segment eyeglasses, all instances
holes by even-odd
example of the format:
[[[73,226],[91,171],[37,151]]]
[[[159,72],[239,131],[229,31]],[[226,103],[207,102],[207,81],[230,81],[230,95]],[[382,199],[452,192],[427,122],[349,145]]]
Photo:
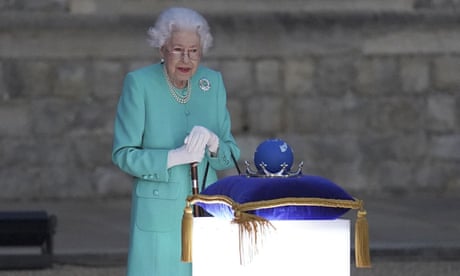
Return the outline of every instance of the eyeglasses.
[[[201,57],[201,53],[199,49],[197,48],[186,49],[178,47],[174,47],[172,50],[166,49],[169,53],[174,59],[180,59],[185,57],[186,56],[191,60],[197,60]]]

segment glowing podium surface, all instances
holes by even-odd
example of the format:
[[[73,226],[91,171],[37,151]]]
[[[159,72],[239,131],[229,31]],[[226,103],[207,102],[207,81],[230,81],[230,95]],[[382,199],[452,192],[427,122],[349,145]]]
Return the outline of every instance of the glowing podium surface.
[[[264,237],[263,244],[259,246],[259,252],[248,265],[240,265],[239,247],[238,226],[226,220],[210,217],[194,218],[193,237],[193,276],[249,276],[260,275],[269,276],[273,275],[298,276],[314,275],[319,276],[350,276],[350,221],[345,219],[325,220],[288,220],[270,221],[277,228]]]

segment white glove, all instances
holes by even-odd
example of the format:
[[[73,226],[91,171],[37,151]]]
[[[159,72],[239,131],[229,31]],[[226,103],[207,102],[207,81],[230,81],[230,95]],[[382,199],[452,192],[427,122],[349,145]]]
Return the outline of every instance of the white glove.
[[[216,154],[219,146],[219,140],[218,136],[211,131],[204,127],[200,126],[194,126],[190,134],[186,137],[184,142],[186,145],[187,150],[192,152],[195,151],[199,151],[204,150],[207,145],[209,150],[209,151]]]
[[[204,149],[200,151],[189,151],[186,149],[186,145],[184,145],[180,147],[169,151],[168,153],[167,168],[171,168],[171,167],[183,164],[187,164],[197,162],[201,162],[204,156]]]

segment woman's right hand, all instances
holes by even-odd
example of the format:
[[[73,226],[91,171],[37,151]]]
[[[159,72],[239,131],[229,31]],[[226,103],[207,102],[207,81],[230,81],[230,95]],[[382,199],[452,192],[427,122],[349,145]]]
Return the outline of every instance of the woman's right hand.
[[[186,145],[184,145],[180,147],[169,151],[168,154],[167,167],[170,168],[177,165],[194,163],[195,162],[201,162],[204,156],[205,151],[204,148],[196,150],[190,151],[187,150]]]

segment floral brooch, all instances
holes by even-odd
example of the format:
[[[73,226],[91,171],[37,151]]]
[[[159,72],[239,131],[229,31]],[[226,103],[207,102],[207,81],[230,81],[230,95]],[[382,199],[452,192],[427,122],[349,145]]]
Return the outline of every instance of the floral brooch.
[[[199,81],[199,87],[205,92],[207,92],[211,87],[210,81],[209,80],[205,78],[201,78]]]

